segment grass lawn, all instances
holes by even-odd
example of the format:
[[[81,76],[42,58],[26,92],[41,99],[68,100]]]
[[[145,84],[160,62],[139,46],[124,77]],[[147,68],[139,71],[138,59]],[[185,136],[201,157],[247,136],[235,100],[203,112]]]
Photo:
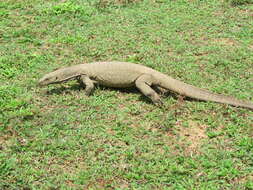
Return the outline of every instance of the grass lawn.
[[[226,189],[238,189],[253,190],[253,118],[252,111],[221,104],[188,100],[178,96],[163,95],[164,108],[156,107],[136,90],[123,90],[98,87],[91,97],[86,97],[76,81],[41,88],[37,87],[37,82],[40,77],[56,68],[88,62],[101,61],[127,61],[145,65],[188,83],[214,92],[233,96],[239,99],[252,100],[253,92],[253,4],[232,6],[230,2],[218,0],[83,0],[0,0],[0,189],[201,189],[205,190]]]

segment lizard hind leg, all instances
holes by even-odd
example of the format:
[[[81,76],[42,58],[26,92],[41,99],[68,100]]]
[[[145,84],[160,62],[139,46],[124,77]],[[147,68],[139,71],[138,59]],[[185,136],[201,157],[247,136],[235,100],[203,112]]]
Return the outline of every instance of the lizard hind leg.
[[[84,86],[84,89],[85,95],[89,96],[93,91],[94,89],[94,81],[92,81],[89,77],[85,75],[81,75],[78,81],[79,81],[80,85]]]
[[[146,74],[142,75],[135,81],[136,88],[137,87],[146,97],[150,98],[155,105],[162,105],[162,102],[160,97],[151,87],[151,86],[154,82],[154,78],[150,75]]]

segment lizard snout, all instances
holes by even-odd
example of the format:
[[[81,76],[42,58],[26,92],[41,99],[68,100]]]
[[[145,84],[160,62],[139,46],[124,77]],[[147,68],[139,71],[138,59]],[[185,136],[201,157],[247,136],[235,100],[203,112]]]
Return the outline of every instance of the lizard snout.
[[[42,77],[41,80],[40,78],[37,84],[37,86],[41,86],[39,87],[44,86],[46,85],[45,82],[45,81]]]

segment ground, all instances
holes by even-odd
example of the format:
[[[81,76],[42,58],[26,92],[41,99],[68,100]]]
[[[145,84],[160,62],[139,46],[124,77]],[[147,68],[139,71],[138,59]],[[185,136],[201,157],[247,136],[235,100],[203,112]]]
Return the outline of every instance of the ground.
[[[0,145],[0,189],[248,189],[253,189],[253,118],[252,111],[221,104],[191,100],[171,93],[163,93],[164,108],[156,107],[135,89],[122,90],[98,87],[91,97],[86,97],[76,81],[42,88],[37,87],[38,78],[57,68],[77,64],[98,61],[127,61],[145,65],[190,84],[215,92],[233,96],[239,99],[252,100],[253,90],[252,70],[253,56],[253,4],[233,6],[227,1],[213,0],[177,0],[173,1],[155,0],[106,0],[78,0],[74,1],[68,0],[41,1],[37,0],[6,0],[0,2]]]

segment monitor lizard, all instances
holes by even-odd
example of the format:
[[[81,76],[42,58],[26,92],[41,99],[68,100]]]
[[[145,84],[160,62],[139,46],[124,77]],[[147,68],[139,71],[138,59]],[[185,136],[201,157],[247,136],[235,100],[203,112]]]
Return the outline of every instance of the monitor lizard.
[[[51,84],[64,82],[73,79],[77,79],[81,84],[85,86],[84,91],[86,95],[90,95],[96,83],[109,87],[125,88],[128,87],[136,87],[146,96],[151,99],[153,103],[158,105],[162,104],[161,98],[158,94],[152,87],[160,87],[168,90],[173,91],[181,95],[195,99],[207,101],[212,101],[232,105],[237,107],[241,107],[248,108],[253,110],[253,103],[249,101],[244,101],[236,99],[232,97],[214,93],[185,83],[175,79],[162,73],[150,68],[143,65],[126,62],[92,62],[94,63],[81,64],[59,69],[49,73],[42,77],[39,81],[39,85],[43,86]]]

